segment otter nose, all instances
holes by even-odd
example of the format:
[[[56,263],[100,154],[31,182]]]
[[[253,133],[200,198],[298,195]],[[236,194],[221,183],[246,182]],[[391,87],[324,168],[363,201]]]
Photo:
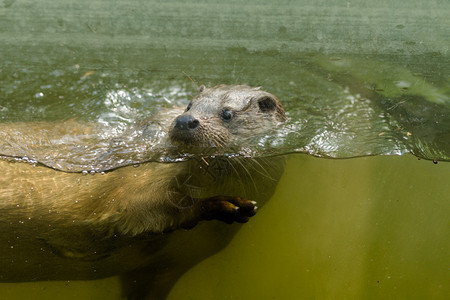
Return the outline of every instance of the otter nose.
[[[185,130],[194,129],[198,127],[199,125],[199,121],[192,116],[190,115],[182,115],[178,117],[177,116],[174,127],[180,130]]]

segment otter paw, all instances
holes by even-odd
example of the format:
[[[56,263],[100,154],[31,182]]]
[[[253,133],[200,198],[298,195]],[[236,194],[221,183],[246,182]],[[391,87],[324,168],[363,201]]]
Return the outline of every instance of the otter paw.
[[[204,200],[202,203],[202,219],[207,220],[217,219],[226,223],[230,224],[234,222],[242,223],[246,223],[249,219],[251,217],[255,215],[257,210],[256,202],[251,200],[243,199],[238,197],[222,196],[217,196]]]

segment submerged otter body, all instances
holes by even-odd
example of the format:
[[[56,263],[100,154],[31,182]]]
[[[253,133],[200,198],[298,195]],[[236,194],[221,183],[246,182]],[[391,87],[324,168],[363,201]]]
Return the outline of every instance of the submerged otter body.
[[[284,159],[280,157],[264,158],[251,158],[236,156],[210,155],[218,149],[224,152],[246,143],[255,135],[268,133],[285,120],[283,108],[276,97],[258,89],[245,86],[223,86],[202,88],[182,114],[175,118],[170,126],[168,144],[175,152],[192,154],[190,160],[177,163],[146,163],[137,167],[129,166],[93,176],[59,171],[46,167],[0,160],[0,266],[0,281],[9,282],[51,280],[82,280],[121,275],[125,294],[131,299],[159,299],[165,297],[176,280],[188,269],[203,259],[223,248],[239,228],[238,224],[229,225],[224,223],[245,222],[256,213],[256,200],[259,206],[270,198],[284,169]],[[202,222],[213,219],[223,221]],[[34,130],[31,123],[28,130]]]

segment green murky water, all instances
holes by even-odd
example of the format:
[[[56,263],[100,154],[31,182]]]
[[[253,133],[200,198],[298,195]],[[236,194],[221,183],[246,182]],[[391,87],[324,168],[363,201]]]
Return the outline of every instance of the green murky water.
[[[137,118],[150,117],[156,133],[160,127],[151,118],[160,108],[187,104],[197,89],[186,74],[198,85],[239,84],[260,86],[281,98],[289,117],[289,122],[271,137],[263,137],[252,145],[253,155],[266,155],[305,152],[316,156],[341,158],[412,153],[423,158],[440,161],[437,165],[408,155],[337,160],[320,159],[298,154],[291,155],[287,170],[272,200],[244,227],[226,250],[202,263],[184,276],[171,293],[172,299],[189,299],[312,298],[445,298],[449,293],[450,269],[449,248],[450,174],[450,108],[448,11],[450,7],[447,1],[372,1],[319,1],[312,4],[307,1],[284,1],[276,5],[263,0],[250,3],[210,1],[185,2],[175,1],[5,1],[0,1],[0,117],[3,123],[16,122],[70,120],[96,124],[104,129],[103,134],[87,138],[83,136],[59,149],[55,141],[46,141],[36,150],[23,143],[7,143],[4,134],[0,140],[0,154],[34,159],[53,167],[66,170],[101,170],[148,160],[161,160],[167,156],[157,139],[144,139],[140,136],[110,156],[98,155],[108,151],[109,141],[124,133]],[[57,295],[78,298],[120,297],[116,278],[91,283],[0,284],[0,291],[11,299],[40,294],[43,300]],[[98,147],[80,150],[78,145],[91,145],[95,142]],[[34,139],[23,130],[20,138],[30,141]]]
[[[449,178],[450,164],[435,164],[425,161],[419,161],[411,156],[399,157],[374,157],[345,160],[324,160],[301,155],[292,155],[289,160],[287,168],[274,196],[255,219],[239,232],[230,246],[221,253],[205,261],[186,274],[172,292],[173,299],[409,299],[445,299],[450,291],[448,283],[450,278],[449,264],[450,230],[449,222],[450,206],[448,202],[450,189]]]
[[[294,298],[325,299],[445,299],[450,292],[449,282],[450,278],[448,250],[450,246],[449,205],[450,186],[449,182],[450,166],[447,162],[435,164],[408,155],[401,157],[369,157],[346,160],[334,160],[315,158],[304,155],[292,155],[289,159],[286,171],[272,200],[263,207],[255,217],[241,229],[228,247],[218,254],[204,261],[184,275],[171,292],[169,299],[290,299]],[[5,299],[22,299],[39,295],[43,299],[97,299],[101,298],[120,299],[118,279],[112,278],[106,280],[83,282],[0,284],[0,290]]]

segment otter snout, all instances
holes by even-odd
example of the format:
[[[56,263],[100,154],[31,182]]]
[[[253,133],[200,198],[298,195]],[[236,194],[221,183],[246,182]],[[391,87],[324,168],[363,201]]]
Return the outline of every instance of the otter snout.
[[[192,130],[196,129],[199,125],[199,121],[191,115],[181,115],[175,119],[174,126],[176,128],[179,130]]]
[[[169,133],[170,141],[176,145],[180,145],[184,144],[185,145],[194,144],[196,140],[196,136],[198,135],[198,130],[200,126],[200,121],[190,114],[182,114],[176,118],[173,122],[172,128]]]

